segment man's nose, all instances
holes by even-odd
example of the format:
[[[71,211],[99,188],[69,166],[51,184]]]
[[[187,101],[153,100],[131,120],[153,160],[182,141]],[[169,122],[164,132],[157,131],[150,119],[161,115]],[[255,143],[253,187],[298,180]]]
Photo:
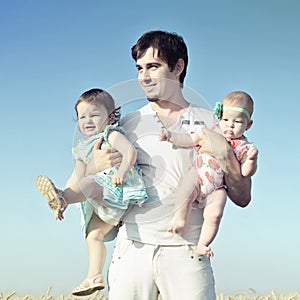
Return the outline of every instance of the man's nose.
[[[149,83],[151,80],[151,78],[149,70],[144,70],[141,75],[141,81],[142,79],[145,83]]]

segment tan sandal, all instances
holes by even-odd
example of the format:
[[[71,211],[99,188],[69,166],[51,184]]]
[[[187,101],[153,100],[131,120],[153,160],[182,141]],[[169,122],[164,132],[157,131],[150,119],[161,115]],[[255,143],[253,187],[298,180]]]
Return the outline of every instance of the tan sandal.
[[[65,200],[62,196],[62,191],[56,188],[52,181],[47,177],[43,175],[41,175],[36,178],[36,186],[39,192],[47,199],[49,207],[53,210],[56,211],[60,210],[63,211],[67,208],[67,204]]]
[[[72,295],[77,296],[86,296],[91,294],[99,290],[101,290],[105,288],[104,283],[102,282],[96,282],[95,284],[95,280],[100,277],[102,278],[102,274],[98,274],[91,278],[87,278],[78,286],[72,291]],[[88,286],[84,286],[83,283],[86,282],[88,283]]]

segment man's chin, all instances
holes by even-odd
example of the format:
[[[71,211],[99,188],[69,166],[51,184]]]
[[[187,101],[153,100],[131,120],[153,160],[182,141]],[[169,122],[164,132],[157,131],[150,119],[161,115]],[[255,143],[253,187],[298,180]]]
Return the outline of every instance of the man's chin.
[[[151,102],[157,102],[160,100],[156,97],[147,97],[148,101]]]

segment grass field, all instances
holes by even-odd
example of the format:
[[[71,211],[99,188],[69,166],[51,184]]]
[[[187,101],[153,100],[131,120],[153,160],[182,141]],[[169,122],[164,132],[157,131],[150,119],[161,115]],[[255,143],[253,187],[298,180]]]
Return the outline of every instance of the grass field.
[[[272,290],[269,294],[263,295],[258,295],[254,293],[250,294],[244,293],[238,293],[231,295],[218,294],[216,300],[300,300],[300,293],[292,293],[287,295],[279,294],[275,294]],[[0,300],[70,300],[79,299],[81,298],[77,297],[66,296],[62,295],[58,297],[51,296],[50,292],[52,288],[49,288],[47,292],[43,295],[39,297],[29,295],[21,296],[23,295],[18,295],[14,292],[8,293],[9,294],[4,294],[0,292]],[[81,299],[90,300],[108,300],[108,298],[104,296],[99,293],[96,293],[91,296],[82,298]],[[159,298],[158,300],[164,300]]]

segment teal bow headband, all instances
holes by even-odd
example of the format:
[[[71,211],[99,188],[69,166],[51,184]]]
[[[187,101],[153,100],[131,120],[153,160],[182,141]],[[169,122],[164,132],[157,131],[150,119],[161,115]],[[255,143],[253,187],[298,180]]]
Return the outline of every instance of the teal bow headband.
[[[235,111],[244,113],[248,119],[249,121],[251,117],[250,114],[247,109],[241,108],[242,107],[230,106],[223,106],[221,102],[217,102],[214,108],[214,111],[215,115],[219,121],[221,119],[223,111]]]

